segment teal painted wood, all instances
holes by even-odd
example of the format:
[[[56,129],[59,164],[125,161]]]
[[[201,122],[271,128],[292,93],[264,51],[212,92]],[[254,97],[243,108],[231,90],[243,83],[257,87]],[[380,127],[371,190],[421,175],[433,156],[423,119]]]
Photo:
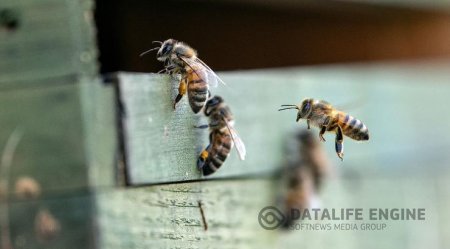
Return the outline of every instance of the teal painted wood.
[[[340,163],[334,152],[333,134],[326,135],[326,150],[334,164],[373,174],[403,174],[406,167],[408,173],[420,172],[425,173],[424,165],[431,161],[439,161],[435,167],[445,167],[445,161],[449,159],[446,152],[450,147],[450,137],[444,128],[450,126],[450,117],[445,115],[450,91],[450,75],[447,70],[448,62],[410,64],[354,65],[222,73],[222,77],[229,85],[210,90],[215,94],[221,95],[230,106],[236,120],[236,127],[247,148],[247,160],[239,161],[234,150],[223,166],[210,178],[220,178],[269,173],[277,169],[283,160],[281,150],[286,134],[295,127],[306,127],[305,121],[295,124],[296,113],[292,111],[278,112],[277,108],[282,104],[295,104],[308,97],[326,100],[361,120],[368,126],[371,137],[370,142],[360,143],[345,138],[345,161]],[[207,145],[208,130],[194,130],[193,125],[207,123],[201,115],[194,115],[187,105],[187,98],[183,99],[178,109],[173,112],[172,105],[177,83],[166,76],[122,73],[119,77],[120,95],[126,114],[122,119],[124,123],[127,164],[130,184],[143,184],[201,179],[195,164],[199,151]],[[440,124],[431,128],[429,124]]]
[[[118,133],[118,121],[116,115],[118,109],[114,85],[109,83],[103,83],[98,79],[91,80],[89,79],[83,79],[80,85],[81,102],[83,113],[82,119],[84,126],[85,149],[89,166],[89,176],[90,186],[94,189],[110,188],[124,183],[124,168],[119,169],[119,165],[124,165],[120,160]]]
[[[272,182],[261,180],[244,180],[240,181],[222,181],[195,183],[176,184],[99,192],[96,198],[98,210],[97,219],[99,230],[99,248],[243,248],[266,248],[271,242],[275,233],[261,229],[257,220],[258,213],[261,208],[272,202],[271,197]],[[201,201],[208,229],[205,231],[198,202]]]
[[[170,81],[169,77],[160,75],[134,74],[121,73],[117,76],[119,87],[119,97],[123,107],[121,117],[124,130],[123,132],[125,143],[125,155],[128,167],[128,176],[131,184],[140,184],[193,179],[197,179],[201,176],[195,167],[196,156],[202,145],[202,137],[194,135],[200,132],[193,127],[199,124],[200,116],[193,115],[190,109],[184,101],[179,105],[177,111],[173,112],[172,101],[176,95],[177,84]]]
[[[79,85],[74,84],[74,79],[67,78],[64,80],[60,79],[53,82],[56,86],[50,87],[18,89],[6,91],[0,91],[0,105],[4,107],[0,113],[0,118],[2,125],[0,132],[0,145],[3,151],[6,142],[11,133],[16,129],[21,129],[23,134],[16,149],[10,171],[11,173],[10,180],[11,186],[20,176],[31,176],[41,184],[42,191],[46,194],[56,194],[71,190],[79,190],[88,188],[86,155],[84,149],[82,114]]]
[[[87,192],[80,192],[63,195],[57,198],[30,200],[23,200],[10,203],[10,221],[11,239],[13,248],[17,249],[34,248],[38,249],[75,248],[95,248],[94,232],[95,232],[92,221],[93,217],[93,205],[91,197]]]
[[[97,71],[96,60],[97,52],[95,46],[92,12],[92,2],[86,0],[82,1],[56,0],[41,0],[37,1],[1,1],[0,9],[17,12],[18,20],[17,29],[10,31],[0,29],[0,72],[0,88],[15,86],[19,84],[33,84],[52,77],[59,77],[70,74],[81,74],[93,76]]]
[[[14,248],[95,248],[95,235],[93,217],[94,209],[91,192],[113,187],[117,184],[116,167],[116,153],[117,149],[114,90],[112,85],[102,85],[99,80],[84,79],[79,83],[71,77],[46,81],[50,85],[33,88],[22,88],[0,91],[0,104],[7,107],[0,114],[2,129],[0,133],[0,141],[2,157],[7,143],[14,131],[20,130],[21,136],[13,153],[9,173],[4,170],[5,165],[0,164],[0,226],[5,220],[9,226],[9,237]],[[49,212],[56,221],[58,232],[36,232],[38,212]]]
[[[258,223],[258,215],[262,208],[276,204],[281,197],[276,179],[230,180],[172,184],[101,192],[96,197],[98,212],[97,220],[99,229],[99,248],[266,248],[375,248],[383,247],[388,249],[407,248],[417,245],[428,245],[434,248],[442,248],[450,242],[444,230],[450,225],[450,218],[446,208],[450,203],[447,197],[449,170],[439,172],[440,176],[407,175],[397,176],[374,177],[368,174],[359,175],[351,169],[344,167],[337,167],[336,172],[340,177],[335,176],[327,180],[318,198],[316,208],[340,209],[345,208],[364,208],[363,221],[350,220],[346,221],[304,221],[303,224],[331,224],[333,228],[329,231],[319,231],[306,228],[284,232],[279,230],[271,231],[264,230]],[[422,221],[403,221],[399,220],[377,221],[370,221],[367,214],[369,208],[425,208],[426,219]],[[386,224],[386,229],[378,231],[369,231],[361,230],[361,225],[366,223]],[[204,231],[200,212],[197,203],[201,199],[209,230]],[[339,230],[334,228],[335,224],[356,224],[359,230]]]

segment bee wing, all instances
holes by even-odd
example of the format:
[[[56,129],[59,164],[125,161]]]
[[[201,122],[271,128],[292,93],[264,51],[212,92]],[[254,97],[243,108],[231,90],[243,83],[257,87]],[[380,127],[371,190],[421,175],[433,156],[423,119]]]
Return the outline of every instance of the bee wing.
[[[210,76],[208,77],[214,78],[214,79],[216,82],[217,85],[217,81],[218,81],[224,85],[226,85],[226,84],[212,69],[205,63],[200,59],[197,57],[195,60],[196,62],[200,64],[207,69],[208,76],[209,74]]]
[[[224,118],[227,128],[229,131],[234,144],[237,151],[240,159],[243,160],[245,160],[246,153],[246,149],[244,144],[242,140],[240,138],[237,132],[234,128],[234,127],[229,124]]]
[[[211,69],[195,59],[192,59],[179,56],[178,58],[180,59],[188,65],[195,73],[196,74],[209,85],[215,87],[217,87],[219,79],[221,81],[218,77]]]

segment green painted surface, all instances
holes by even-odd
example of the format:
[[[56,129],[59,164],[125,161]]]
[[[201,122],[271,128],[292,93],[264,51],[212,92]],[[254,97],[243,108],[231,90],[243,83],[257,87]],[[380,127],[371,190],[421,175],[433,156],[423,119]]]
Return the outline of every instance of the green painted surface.
[[[315,208],[364,208],[364,221],[308,221],[303,223],[315,224],[357,224],[359,230],[341,230],[333,229],[329,231],[295,230],[285,232],[278,230],[268,231],[261,228],[257,218],[261,209],[267,206],[276,204],[280,197],[275,179],[210,181],[202,182],[173,184],[102,192],[97,194],[99,237],[99,248],[290,248],[385,248],[389,249],[425,247],[436,248],[446,248],[449,244],[447,233],[450,221],[446,207],[450,205],[448,198],[448,181],[449,171],[441,172],[441,176],[412,176],[375,178],[368,175],[355,175],[350,168],[339,167],[334,170],[342,177],[332,177],[326,182]],[[425,208],[425,221],[369,221],[367,213],[369,208]],[[360,229],[363,223],[386,224],[386,229],[378,231],[366,231]],[[199,209],[197,205],[197,200],[201,200],[208,225],[208,230],[204,231]]]
[[[11,172],[10,180],[11,186],[20,176],[30,176],[39,182],[44,193],[55,194],[72,189],[78,190],[87,188],[87,166],[85,157],[79,87],[70,78],[63,81],[57,81],[58,85],[53,87],[30,88],[6,91],[0,91],[0,105],[9,108],[3,108],[0,114],[2,126],[0,133],[0,142],[2,150],[10,134],[17,127],[22,130],[23,134],[15,152],[10,172]]]
[[[99,129],[102,124],[98,119],[110,117],[108,112],[101,113],[96,107],[114,108],[106,100],[113,100],[113,91],[99,91],[101,85],[94,77],[97,72],[95,37],[92,12],[93,4],[90,0],[73,1],[67,0],[8,0],[0,2],[0,12],[14,13],[17,23],[16,28],[7,30],[4,26],[0,26],[0,71],[0,153],[4,158],[5,145],[15,130],[21,131],[21,136],[14,151],[10,151],[11,164],[5,165],[5,159],[0,164],[0,248],[8,248],[7,241],[15,248],[95,248],[94,211],[91,194],[93,184],[89,176],[96,176],[95,172],[106,167],[113,172],[110,156],[103,155],[116,145],[114,138],[115,130]],[[102,146],[100,150],[89,149],[95,146],[94,134],[104,138]],[[39,214],[48,220],[48,213],[55,222],[45,223],[36,221]],[[100,162],[103,166],[93,167]]]
[[[101,192],[97,194],[99,237],[99,248],[257,248],[262,248],[270,243],[274,234],[260,228],[256,218],[260,209],[271,201],[272,194],[270,190],[273,183],[269,181],[255,180],[243,180],[241,181],[223,181],[165,185],[132,189]],[[208,227],[205,232],[198,204],[198,200],[202,202],[204,214]],[[265,194],[260,194],[262,190]]]
[[[201,137],[194,134],[203,132],[193,128],[198,124],[200,116],[193,115],[188,105],[184,102],[178,106],[177,111],[173,110],[172,106],[176,93],[177,85],[170,82],[168,77],[143,74],[125,74],[118,74],[120,98],[123,108],[121,117],[124,130],[123,133],[125,141],[125,154],[128,164],[128,173],[130,182],[134,184],[192,179],[198,179],[200,175],[195,167],[196,156],[202,145]]]
[[[450,227],[449,204],[449,157],[450,137],[446,131],[450,124],[447,112],[450,76],[447,61],[433,63],[353,65],[223,73],[222,77],[229,85],[212,90],[226,99],[236,117],[236,127],[247,146],[247,161],[241,162],[234,153],[211,179],[250,176],[257,178],[253,180],[217,180],[202,182],[182,183],[97,192],[98,222],[100,228],[99,241],[100,248],[139,248],[146,247],[169,248],[341,248],[447,248],[450,242],[446,233]],[[276,112],[280,104],[298,103],[303,97],[313,97],[327,100],[360,119],[370,128],[371,140],[365,144],[345,139],[345,159],[342,163],[334,154],[333,135],[326,135],[327,142],[323,145],[333,170],[314,206],[322,208],[379,208],[426,208],[426,221],[395,221],[373,222],[367,219],[363,221],[327,222],[333,225],[343,223],[356,224],[359,228],[362,223],[385,223],[387,227],[381,231],[353,230],[269,232],[262,229],[257,222],[258,213],[264,206],[276,204],[280,199],[277,180],[272,178],[258,179],[258,175],[279,169],[285,157],[281,151],[291,130],[307,127],[305,123],[295,124],[295,112]],[[195,168],[196,152],[205,144],[208,132],[195,130],[190,126],[203,123],[203,118],[192,114],[185,98],[175,113],[171,108],[177,84],[165,76],[123,73],[118,76],[122,103],[126,112],[122,119],[126,133],[125,142],[127,146],[128,172],[132,185],[201,179]],[[205,212],[208,221],[227,220],[219,226],[210,226],[207,232],[202,230],[199,211],[195,204],[200,198],[205,204]]]
[[[114,85],[109,83],[103,83],[98,79],[90,80],[84,79],[80,85],[81,102],[83,110],[83,118],[85,138],[85,149],[88,161],[90,166],[88,170],[89,176],[90,186],[96,189],[108,188],[118,185],[119,182],[122,182],[121,178],[123,173],[118,171],[119,152],[118,129],[117,131],[118,121],[116,116],[117,108],[116,97]]]
[[[39,249],[68,248],[95,248],[94,237],[94,229],[92,219],[92,200],[89,194],[81,192],[69,194],[53,199],[47,199],[32,201],[33,200],[26,201],[14,202],[10,204],[10,219],[11,241],[14,249],[23,249],[34,248]],[[57,225],[52,225],[45,223],[46,229],[53,229],[54,233],[44,229],[40,230],[36,229],[39,223],[38,214],[44,210],[48,211]]]
[[[34,84],[53,77],[59,77],[71,74],[95,75],[96,71],[96,56],[92,12],[91,14],[92,5],[90,1],[50,0],[42,0],[38,1],[1,1],[0,9],[15,11],[18,18],[18,27],[12,31],[0,30],[0,73],[0,88],[16,86],[20,84]]]
[[[306,127],[305,122],[295,123],[296,112],[292,111],[277,112],[278,105],[299,103],[303,98],[310,97],[326,100],[364,122],[370,130],[370,142],[360,143],[345,138],[345,161],[340,163],[334,152],[333,134],[326,135],[326,150],[334,164],[359,171],[370,172],[370,175],[403,174],[406,168],[408,174],[428,173],[426,166],[431,160],[437,168],[444,168],[449,157],[450,139],[446,128],[450,126],[450,116],[446,115],[450,88],[450,74],[447,69],[448,62],[394,65],[355,65],[274,70],[235,72],[220,74],[229,86],[212,89],[213,94],[221,95],[230,106],[236,120],[235,126],[247,148],[247,159],[240,162],[234,150],[221,169],[211,177],[219,178],[267,173],[277,169],[282,159],[281,150],[286,133],[296,127]],[[124,73],[119,75],[121,98],[125,111],[123,118],[129,177],[132,184],[141,184],[201,179],[195,165],[200,149],[207,145],[208,130],[193,129],[193,125],[208,122],[200,115],[194,115],[187,105],[187,98],[183,99],[178,109],[173,111],[171,104],[175,96],[176,84],[166,76]]]

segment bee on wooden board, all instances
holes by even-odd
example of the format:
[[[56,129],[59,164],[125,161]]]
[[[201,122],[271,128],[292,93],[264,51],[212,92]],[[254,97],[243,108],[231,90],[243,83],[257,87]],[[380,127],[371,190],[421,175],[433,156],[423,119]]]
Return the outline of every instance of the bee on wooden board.
[[[174,102],[173,107],[175,110],[177,104],[187,92],[189,103],[193,112],[198,114],[204,106],[207,100],[210,97],[209,86],[216,87],[219,82],[225,84],[206,63],[199,59],[196,50],[183,42],[172,39],[168,39],[163,42],[155,41],[161,45],[149,50],[141,54],[141,57],[149,52],[157,49],[158,51],[156,56],[158,61],[164,62],[164,67],[163,71],[173,76],[181,76],[178,92],[178,94]]]
[[[197,161],[197,166],[202,172],[204,176],[210,175],[220,168],[228,156],[234,145],[241,160],[245,160],[246,152],[245,146],[234,128],[234,119],[229,107],[224,102],[220,96],[214,96],[205,103],[204,113],[209,119],[209,125],[198,126],[197,128],[210,128],[209,144],[201,153]]]
[[[369,132],[367,127],[359,120],[345,113],[334,108],[332,105],[325,101],[321,100],[316,100],[309,98],[304,100],[299,105],[283,105],[278,111],[293,109],[298,110],[296,121],[298,122],[301,119],[306,119],[308,128],[312,125],[320,129],[319,137],[321,141],[326,141],[323,137],[325,132],[332,132],[336,133],[335,144],[335,149],[338,156],[343,161],[344,150],[343,143],[344,135],[352,139],[359,141],[364,141],[369,140]]]

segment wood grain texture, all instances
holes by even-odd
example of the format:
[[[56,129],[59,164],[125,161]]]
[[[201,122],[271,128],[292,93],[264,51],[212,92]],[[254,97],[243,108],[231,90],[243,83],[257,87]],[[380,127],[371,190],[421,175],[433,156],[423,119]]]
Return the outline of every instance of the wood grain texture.
[[[257,218],[259,210],[263,207],[272,202],[270,191],[273,182],[261,180],[245,180],[243,181],[222,181],[165,185],[122,190],[99,192],[97,196],[99,237],[99,248],[241,248],[265,248],[270,242],[273,234],[260,228]],[[204,230],[198,201],[202,201],[205,218],[208,225],[208,230]]]
[[[70,74],[77,74],[94,75],[97,69],[95,60],[96,54],[92,13],[92,2],[87,0],[80,1],[56,0],[22,1],[8,1],[0,3],[0,9],[13,11],[17,13],[18,21],[17,28],[13,30],[6,30],[0,29],[0,72],[0,88],[11,87],[19,84],[30,85],[54,77],[59,77]]]
[[[450,218],[445,208],[450,204],[448,198],[443,198],[448,191],[449,170],[441,171],[439,176],[392,176],[376,177],[366,174],[357,175],[352,169],[339,166],[336,170],[339,176],[328,179],[319,197],[317,208],[361,208],[365,209],[364,220],[360,221],[351,220],[347,221],[304,221],[308,224],[355,224],[359,226],[364,223],[386,224],[386,229],[381,231],[341,230],[320,231],[307,229],[284,232],[279,230],[269,231],[262,229],[258,222],[258,215],[261,209],[270,205],[276,205],[282,196],[278,191],[279,183],[275,179],[229,180],[174,184],[99,192],[96,197],[98,214],[97,219],[99,230],[99,248],[264,248],[356,248],[385,248],[389,249],[408,248],[412,245],[430,245],[434,248],[440,248],[448,243],[448,236],[443,232],[450,222]],[[426,208],[426,221],[370,221],[367,214],[368,208]],[[200,212],[197,203],[200,199],[203,203],[205,216],[208,223],[208,230],[204,231]]]
[[[198,179],[200,175],[196,169],[194,163],[202,145],[200,135],[194,135],[199,132],[194,129],[194,125],[198,125],[200,116],[192,115],[190,108],[185,101],[181,102],[176,111],[172,109],[174,99],[176,95],[177,85],[175,81],[171,82],[169,77],[141,74],[123,74],[118,75],[120,98],[122,105],[122,122],[124,130],[125,150],[125,155],[128,165],[135,165],[139,167],[128,167],[128,175],[130,183],[136,184],[154,182],[161,182],[194,179]],[[159,171],[160,175],[156,174],[155,170]],[[147,176],[151,178],[149,182]]]
[[[345,160],[341,163],[334,154],[333,134],[327,134],[326,150],[336,164],[361,170],[369,170],[373,174],[383,174],[388,171],[392,174],[404,174],[402,165],[408,165],[408,172],[424,172],[422,165],[430,160],[443,162],[448,159],[448,154],[443,152],[450,147],[450,138],[444,127],[450,126],[450,119],[446,112],[447,97],[450,92],[450,75],[445,68],[448,64],[444,62],[395,65],[359,65],[277,70],[235,72],[220,74],[229,86],[212,89],[213,94],[220,94],[230,106],[236,120],[236,128],[246,145],[248,154],[246,161],[240,161],[234,150],[222,168],[211,178],[220,178],[269,173],[277,169],[283,160],[281,152],[286,133],[296,127],[306,127],[305,122],[295,123],[296,112],[292,111],[278,112],[277,108],[282,104],[296,104],[306,97],[325,99],[363,121],[369,129],[372,138],[366,143],[357,143],[349,139],[345,139]],[[177,83],[166,76],[124,73],[119,75],[120,95],[126,115],[122,118],[124,124],[127,164],[130,184],[143,184],[201,179],[195,164],[200,149],[207,145],[208,130],[194,130],[193,125],[207,123],[204,117],[192,115],[185,98],[175,112],[171,106],[174,97]],[[429,123],[441,125],[430,128]],[[413,159],[410,154],[416,155]]]

